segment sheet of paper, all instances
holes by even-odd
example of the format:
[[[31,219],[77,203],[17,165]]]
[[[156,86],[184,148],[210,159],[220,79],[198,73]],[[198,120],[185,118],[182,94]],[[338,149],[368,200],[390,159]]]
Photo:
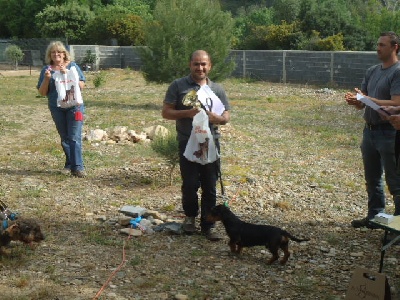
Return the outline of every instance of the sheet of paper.
[[[220,115],[225,111],[225,107],[221,100],[220,99],[211,89],[208,85],[205,85],[200,88],[197,93],[199,101],[203,104],[206,109]]]
[[[357,93],[356,97],[358,98],[356,99],[362,102],[366,105],[370,107],[376,111],[380,114],[385,116],[389,116],[390,114],[390,113],[386,111],[380,106],[374,102],[369,98],[362,95],[358,93]]]

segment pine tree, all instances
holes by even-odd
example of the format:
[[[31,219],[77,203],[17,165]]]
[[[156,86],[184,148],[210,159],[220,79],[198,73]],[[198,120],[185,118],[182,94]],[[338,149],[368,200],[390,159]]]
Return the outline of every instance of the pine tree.
[[[143,66],[142,70],[147,81],[168,83],[179,77],[184,76],[188,74],[189,59],[192,52],[199,49],[207,51],[211,55],[213,68],[209,76],[214,80],[220,80],[228,76],[233,69],[234,63],[228,60],[232,38],[233,19],[230,14],[222,11],[217,1],[211,0],[162,0],[157,3],[154,12],[154,20],[146,24],[144,30],[146,47],[142,48],[141,55]]]

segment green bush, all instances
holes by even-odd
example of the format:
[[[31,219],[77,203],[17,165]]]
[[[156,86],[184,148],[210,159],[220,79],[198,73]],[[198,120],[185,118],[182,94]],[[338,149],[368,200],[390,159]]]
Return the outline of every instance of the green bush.
[[[300,49],[303,49],[311,51],[341,51],[345,50],[344,43],[344,38],[341,33],[323,38],[320,37],[320,32],[313,30],[309,38],[303,40],[299,45]]]
[[[94,76],[93,83],[96,89],[97,88],[98,88],[105,84],[106,80],[106,73],[101,71]]]
[[[338,33],[340,34],[333,35],[320,40],[317,44],[318,46],[318,50],[323,51],[345,51],[343,33]]]
[[[7,47],[4,52],[4,55],[8,61],[12,62],[14,65],[16,71],[18,68],[18,63],[23,60],[24,54],[20,48],[16,45],[11,45]]]
[[[91,65],[95,63],[96,61],[96,54],[92,53],[91,50],[87,50],[86,53],[85,57],[83,58],[82,63],[86,64],[90,64]]]
[[[179,145],[177,140],[176,133],[170,133],[165,136],[159,135],[155,136],[155,137],[151,143],[151,147],[155,152],[159,154],[166,159],[170,166],[170,174],[169,172],[170,183],[172,186],[172,175],[174,170],[176,166],[179,162]]]

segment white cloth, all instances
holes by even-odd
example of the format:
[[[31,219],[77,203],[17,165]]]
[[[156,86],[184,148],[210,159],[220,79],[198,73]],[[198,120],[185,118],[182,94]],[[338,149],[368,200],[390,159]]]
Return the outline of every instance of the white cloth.
[[[203,85],[197,92],[198,99],[203,105],[207,110],[217,114],[218,115],[223,115],[221,114],[225,111],[225,107],[224,105],[220,99],[211,89],[208,85]]]

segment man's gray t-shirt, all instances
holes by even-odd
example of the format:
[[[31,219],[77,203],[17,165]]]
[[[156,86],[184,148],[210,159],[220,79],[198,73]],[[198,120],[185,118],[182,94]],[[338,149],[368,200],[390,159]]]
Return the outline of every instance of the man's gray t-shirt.
[[[370,67],[367,71],[362,83],[361,87],[361,91],[370,97],[382,100],[390,100],[392,95],[400,95],[400,62],[396,62],[395,64],[387,68],[382,68],[382,64],[380,64]],[[377,112],[368,106],[366,106],[364,113],[364,118],[367,123],[373,125],[385,123],[388,123],[388,121],[383,120]]]
[[[191,107],[183,105],[183,98],[188,92],[192,90],[196,90],[196,91],[200,89],[200,85],[195,82],[190,75],[185,77],[174,80],[169,87],[167,91],[165,96],[164,103],[174,105],[176,110],[186,110],[191,108]],[[182,119],[176,120],[177,137],[179,141],[184,141],[189,139],[192,129],[192,118],[186,118]],[[211,89],[219,98],[224,105],[226,111],[230,110],[229,101],[223,88],[219,84],[215,83],[208,79],[207,84]],[[218,139],[218,133],[216,137]]]

